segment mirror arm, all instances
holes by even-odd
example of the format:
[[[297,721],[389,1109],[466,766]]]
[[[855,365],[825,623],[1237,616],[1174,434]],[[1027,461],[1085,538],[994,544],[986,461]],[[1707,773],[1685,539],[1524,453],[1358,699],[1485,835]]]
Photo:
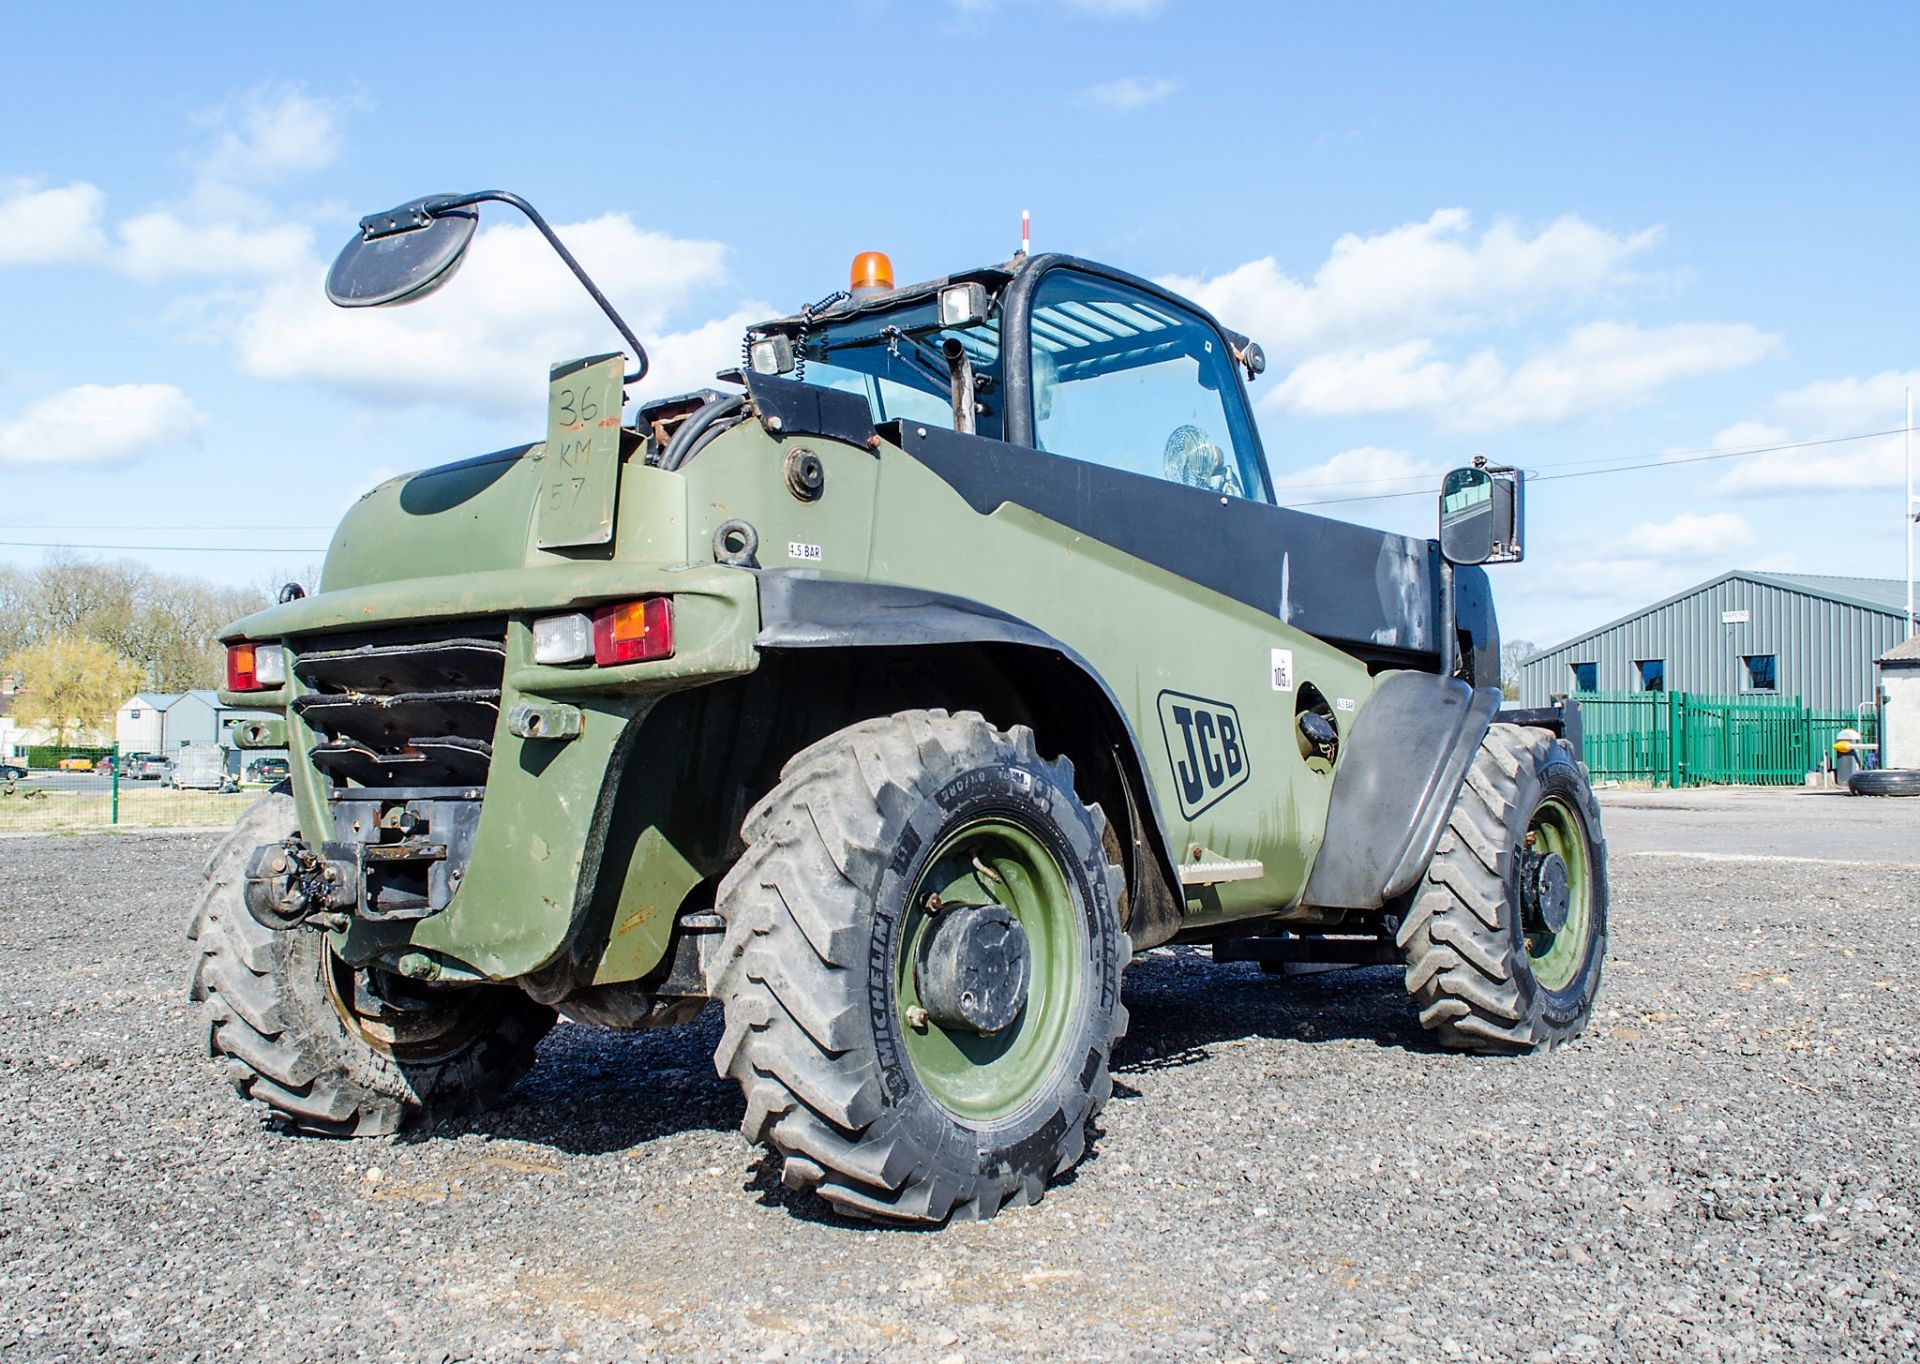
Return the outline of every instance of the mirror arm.
[[[488,201],[500,202],[516,209],[531,221],[627,342],[637,361],[637,369],[623,378],[623,384],[631,385],[644,378],[649,368],[649,359],[640,341],[537,210],[520,196],[507,191],[484,190],[465,194],[425,198],[394,212],[362,220],[362,228],[369,236],[380,235],[376,226],[401,214],[413,213],[417,219],[410,223],[388,227],[389,231],[421,226],[438,214]]]

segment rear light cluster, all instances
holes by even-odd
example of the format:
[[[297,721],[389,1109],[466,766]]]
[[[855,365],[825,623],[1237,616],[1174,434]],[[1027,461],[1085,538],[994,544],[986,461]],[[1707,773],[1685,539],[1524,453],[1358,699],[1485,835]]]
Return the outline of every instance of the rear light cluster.
[[[228,646],[226,658],[226,689],[232,692],[254,692],[275,689],[286,682],[285,654],[281,646],[276,644],[243,643]]]
[[[602,606],[590,613],[574,613],[537,619],[533,624],[535,662],[545,664],[581,662],[590,657],[598,666],[665,659],[674,654],[673,612],[671,598],[656,597]]]

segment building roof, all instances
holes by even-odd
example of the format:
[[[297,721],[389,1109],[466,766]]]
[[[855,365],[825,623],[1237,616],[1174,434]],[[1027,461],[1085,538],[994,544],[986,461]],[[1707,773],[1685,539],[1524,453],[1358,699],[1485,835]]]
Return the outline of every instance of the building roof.
[[[1868,610],[1905,617],[1906,585],[1902,580],[1814,574],[1790,574],[1745,570],[1731,570],[1615,619],[1542,648],[1522,661],[1522,666],[1544,656],[1585,641],[1730,580],[1740,580],[1822,598]]]
[[[1906,606],[1906,584],[1903,580],[1815,574],[1791,574],[1764,572],[1736,572],[1734,575],[1856,605],[1903,614]]]
[[[1913,660],[1920,661],[1920,634],[1915,634],[1880,656],[1879,662]]]

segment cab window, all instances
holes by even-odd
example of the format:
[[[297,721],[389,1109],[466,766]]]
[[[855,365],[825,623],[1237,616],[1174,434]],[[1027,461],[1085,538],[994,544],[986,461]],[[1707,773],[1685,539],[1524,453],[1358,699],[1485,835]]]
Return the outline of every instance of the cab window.
[[[1223,336],[1202,318],[1152,294],[1076,271],[1055,268],[1036,286],[1030,318],[1035,443],[1042,450],[1237,497],[1267,501],[1252,431],[1232,367],[1234,362]]]
[[[965,347],[976,376],[976,434],[998,438],[1002,432],[998,388],[1000,349],[997,319],[963,328],[940,328],[935,302],[929,299],[878,315],[858,315],[841,321],[820,323],[798,345],[800,363],[790,377],[817,385],[857,393],[866,398],[876,424],[899,420],[951,429],[953,425],[951,376],[940,351],[950,337]]]

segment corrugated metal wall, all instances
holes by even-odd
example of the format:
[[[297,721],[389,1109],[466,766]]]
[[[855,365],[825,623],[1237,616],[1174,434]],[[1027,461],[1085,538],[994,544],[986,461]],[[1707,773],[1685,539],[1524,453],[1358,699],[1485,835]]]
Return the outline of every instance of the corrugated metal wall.
[[[1521,705],[1546,705],[1552,695],[1575,691],[1572,664],[1590,662],[1597,666],[1596,691],[1640,691],[1640,660],[1665,660],[1665,690],[1722,694],[1751,693],[1744,657],[1771,653],[1777,660],[1777,696],[1799,698],[1815,709],[1850,708],[1874,698],[1874,660],[1906,636],[1900,613],[1875,610],[1736,576],[1717,581],[1684,596],[1621,621],[1593,635],[1545,651],[1522,666]],[[1745,611],[1747,620],[1728,622],[1725,615]]]

